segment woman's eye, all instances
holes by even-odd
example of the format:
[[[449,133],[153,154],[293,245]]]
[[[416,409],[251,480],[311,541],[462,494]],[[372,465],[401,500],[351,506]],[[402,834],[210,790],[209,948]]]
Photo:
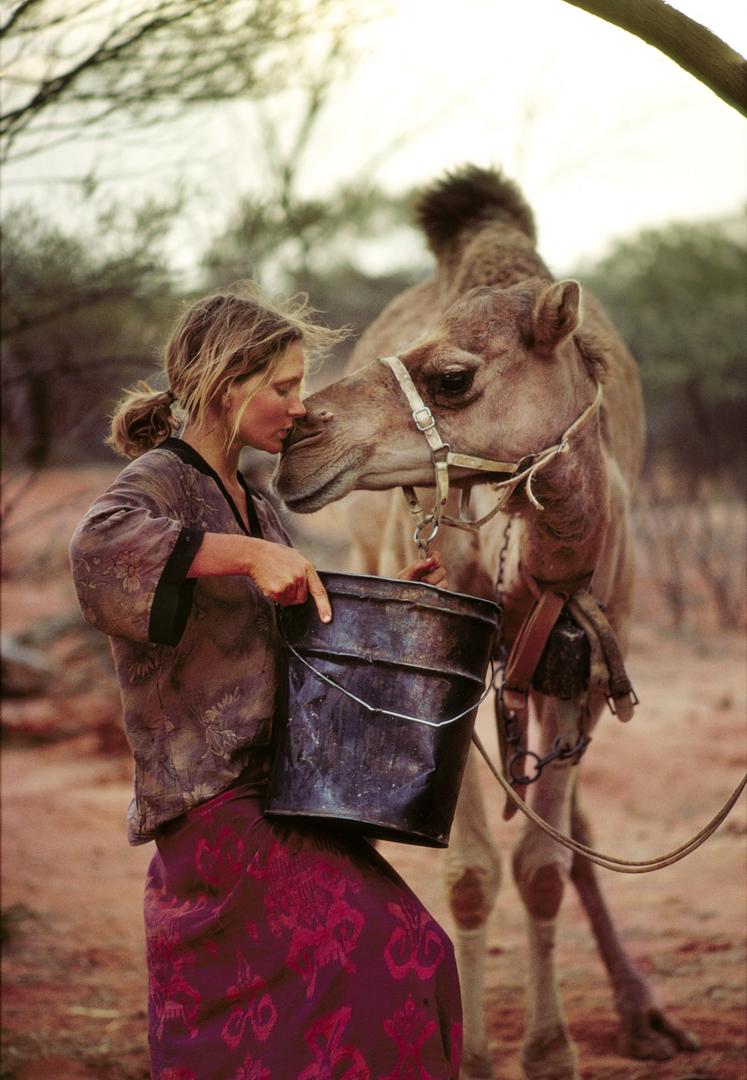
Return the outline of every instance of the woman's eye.
[[[446,394],[458,394],[463,393],[468,390],[472,382],[473,374],[472,372],[460,370],[442,372],[437,383],[440,391]]]

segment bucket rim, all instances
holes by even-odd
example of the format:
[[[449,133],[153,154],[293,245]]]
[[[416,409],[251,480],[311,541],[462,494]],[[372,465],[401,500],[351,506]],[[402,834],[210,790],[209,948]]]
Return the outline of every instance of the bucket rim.
[[[384,582],[400,586],[404,585],[427,590],[440,596],[446,596],[469,601],[485,607],[495,612],[497,616],[501,616],[501,607],[497,602],[486,598],[473,595],[444,589],[426,582],[406,580],[377,575],[321,569],[316,571],[322,580],[326,578],[355,579],[380,583]]]
[[[447,674],[457,677],[465,682],[477,685],[482,689],[485,680],[473,671],[455,671],[445,672],[442,668],[430,667],[421,662],[377,656],[373,660],[376,665],[416,672],[420,672],[430,675],[443,676]],[[287,643],[293,646],[293,650],[300,652],[304,656],[312,656],[320,660],[336,663],[351,661],[362,666],[369,665],[372,661],[366,654],[351,652],[337,646],[333,648],[324,644],[305,644]]]
[[[449,845],[450,828],[446,833],[435,834],[424,828],[407,827],[395,821],[390,821],[383,813],[376,816],[372,814],[364,818],[356,814],[352,809],[346,810],[337,809],[330,811],[317,808],[293,809],[274,804],[271,797],[265,809],[265,814],[271,817],[304,819],[310,822],[321,823],[336,823],[344,828],[352,826],[357,834],[372,839],[379,839],[438,849],[446,849]]]

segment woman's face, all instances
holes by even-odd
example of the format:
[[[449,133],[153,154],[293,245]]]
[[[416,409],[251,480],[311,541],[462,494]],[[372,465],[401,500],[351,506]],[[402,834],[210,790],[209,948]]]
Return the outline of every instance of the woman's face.
[[[241,446],[248,446],[274,454],[282,451],[283,441],[291,430],[294,420],[304,416],[306,410],[300,399],[301,386],[304,372],[304,350],[301,342],[294,342],[286,351],[274,371],[270,383],[259,390],[255,389],[263,380],[265,373],[261,372],[233,384],[223,398],[223,419],[228,431],[232,430],[237,416],[245,402],[249,399],[240,421],[236,441]]]

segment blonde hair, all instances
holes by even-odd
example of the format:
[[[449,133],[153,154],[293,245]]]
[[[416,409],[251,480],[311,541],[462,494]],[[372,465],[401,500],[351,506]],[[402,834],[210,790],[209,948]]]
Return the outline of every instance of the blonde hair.
[[[208,296],[191,305],[177,322],[163,350],[162,365],[169,384],[168,391],[156,391],[145,381],[126,391],[115,408],[107,443],[119,454],[132,460],[179,430],[184,414],[199,425],[204,422],[208,409],[237,379],[260,373],[264,375],[255,392],[269,383],[288,348],[298,341],[302,344],[308,357],[312,360],[346,336],[349,331],[328,329],[313,321],[314,312],[310,307],[306,296],[270,299],[253,282],[241,281],[225,291]],[[248,400],[227,436],[229,442],[235,435]],[[174,414],[175,405],[182,416]]]

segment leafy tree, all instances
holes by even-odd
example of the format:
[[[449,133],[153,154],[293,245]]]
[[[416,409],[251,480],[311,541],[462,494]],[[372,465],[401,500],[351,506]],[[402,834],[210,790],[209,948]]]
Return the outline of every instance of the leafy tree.
[[[396,293],[416,279],[417,267],[394,269],[376,276],[362,270],[364,244],[387,238],[395,244],[399,233],[411,227],[410,194],[392,195],[374,186],[366,177],[369,170],[360,168],[355,179],[341,184],[324,198],[311,198],[299,193],[304,157],[313,140],[331,85],[330,73],[344,57],[343,39],[333,37],[317,74],[309,80],[294,125],[286,125],[281,142],[276,124],[259,110],[259,146],[254,169],[264,175],[264,190],[272,192],[272,198],[247,193],[239,200],[222,231],[209,243],[202,260],[204,288],[215,288],[241,277],[250,277],[272,288],[307,291],[330,324],[349,326],[353,332],[360,332]],[[325,366],[323,378],[329,378],[337,366],[334,359]],[[349,351],[345,344],[338,349],[338,361]]]
[[[365,163],[358,168],[355,178],[341,184],[324,198],[307,197],[300,190],[304,161],[324,111],[337,69],[347,62],[344,36],[333,34],[316,73],[308,79],[294,121],[284,123],[281,139],[277,123],[261,108],[257,110],[259,140],[255,160],[255,174],[262,177],[262,187],[271,197],[248,193],[241,197],[222,232],[208,245],[202,261],[208,287],[246,276],[267,284],[271,276],[285,288],[298,287],[299,281],[311,281],[352,263],[351,250],[361,239],[374,237],[410,223],[409,197],[389,195],[371,184]]]
[[[300,154],[309,128],[344,55],[345,28],[353,21],[343,0],[128,0],[123,5],[109,0],[17,0],[0,29],[9,74],[0,129],[8,155],[17,160],[65,141],[109,132],[114,120],[137,124],[165,123],[191,109],[245,96],[253,99],[291,84],[310,87],[305,124],[298,129],[295,151]],[[121,385],[151,367],[155,326],[161,339],[160,301],[171,289],[161,250],[164,234],[180,203],[175,198],[170,206],[149,202],[130,211],[122,202],[100,207],[87,230],[56,226],[26,205],[7,213],[3,250],[4,412],[8,457],[39,466],[49,457],[72,456],[99,443],[108,406]],[[81,205],[97,204],[98,193],[94,177],[83,180]]]
[[[283,204],[248,195],[241,199],[223,231],[208,247],[203,262],[208,284],[219,284],[240,276],[249,276],[265,282],[270,277],[279,278],[284,288],[297,287],[301,281],[313,282],[355,262],[350,250],[365,240],[389,234],[409,221],[409,199],[405,196],[391,196],[365,182],[354,182],[340,187],[325,199],[310,199],[290,194]]]
[[[162,306],[172,287],[161,253],[161,244],[175,207],[149,203],[133,210],[110,206],[101,209],[89,233],[72,234],[27,205],[14,209],[3,225],[2,264],[3,288],[2,311],[4,332],[2,376],[6,462],[40,467],[49,459],[76,460],[83,448],[99,452],[106,414],[119,388],[148,366],[163,324]]]
[[[640,363],[647,405],[652,453],[665,452],[676,462],[686,454],[693,468],[714,472],[726,470],[738,475],[744,463],[744,420],[747,397],[747,245],[742,221],[723,221],[698,224],[674,224],[658,230],[645,230],[632,239],[621,242],[593,270],[579,275],[604,303]]]

